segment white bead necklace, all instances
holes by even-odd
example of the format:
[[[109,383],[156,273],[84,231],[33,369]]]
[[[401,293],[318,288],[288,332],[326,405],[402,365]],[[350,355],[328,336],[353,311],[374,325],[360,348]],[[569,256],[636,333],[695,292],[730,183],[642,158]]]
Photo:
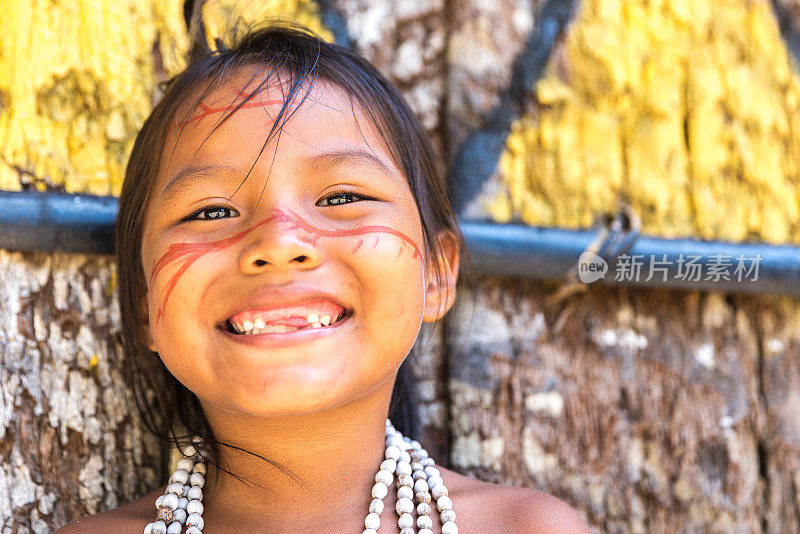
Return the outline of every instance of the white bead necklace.
[[[376,534],[380,524],[380,515],[384,508],[383,499],[397,474],[397,500],[398,526],[401,534],[416,534],[413,512],[416,504],[418,534],[432,534],[431,502],[435,499],[442,525],[441,534],[458,534],[455,517],[448,491],[433,460],[417,441],[405,437],[386,419],[385,457],[375,478],[369,512],[364,522],[365,528],[362,534]],[[156,521],[147,525],[143,534],[201,534],[204,526],[203,518],[202,491],[206,469],[204,458],[208,454],[190,445],[183,449],[183,453],[187,458],[181,459],[169,480],[165,494],[156,500],[157,516]],[[203,442],[196,437],[192,440],[198,447]]]

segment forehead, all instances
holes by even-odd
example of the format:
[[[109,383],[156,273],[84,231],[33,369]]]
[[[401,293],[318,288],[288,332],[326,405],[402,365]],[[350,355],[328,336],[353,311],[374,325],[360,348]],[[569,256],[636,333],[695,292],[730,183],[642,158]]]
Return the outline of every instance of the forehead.
[[[216,163],[234,165],[245,159],[252,161],[257,157],[280,155],[281,161],[307,156],[337,148],[362,147],[375,155],[396,171],[400,172],[377,129],[355,100],[344,89],[318,79],[311,88],[306,84],[290,95],[287,83],[274,75],[265,80],[265,74],[256,74],[250,69],[238,73],[201,97],[202,91],[191,97],[170,126],[161,163],[160,181],[191,161],[214,159]],[[247,98],[255,90],[254,96]]]

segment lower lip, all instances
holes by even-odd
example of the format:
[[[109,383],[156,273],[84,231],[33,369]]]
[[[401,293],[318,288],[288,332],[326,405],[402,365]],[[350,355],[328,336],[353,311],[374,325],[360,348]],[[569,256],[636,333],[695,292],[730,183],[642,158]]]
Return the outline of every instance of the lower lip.
[[[246,334],[236,334],[229,332],[225,327],[219,327],[222,333],[230,339],[237,342],[253,347],[264,348],[279,348],[296,345],[309,342],[321,337],[335,333],[343,327],[349,321],[351,316],[348,314],[338,322],[331,326],[327,326],[318,328],[308,328],[296,330],[288,332],[274,333]]]

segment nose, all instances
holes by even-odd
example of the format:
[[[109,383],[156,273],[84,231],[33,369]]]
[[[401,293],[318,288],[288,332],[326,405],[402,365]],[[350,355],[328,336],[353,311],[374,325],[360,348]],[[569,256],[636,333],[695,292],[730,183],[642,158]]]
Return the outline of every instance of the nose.
[[[240,269],[247,274],[256,274],[269,270],[280,270],[292,268],[312,269],[320,263],[320,252],[317,245],[310,233],[295,221],[288,219],[276,210],[276,214],[256,224],[247,237],[247,241],[240,257]]]

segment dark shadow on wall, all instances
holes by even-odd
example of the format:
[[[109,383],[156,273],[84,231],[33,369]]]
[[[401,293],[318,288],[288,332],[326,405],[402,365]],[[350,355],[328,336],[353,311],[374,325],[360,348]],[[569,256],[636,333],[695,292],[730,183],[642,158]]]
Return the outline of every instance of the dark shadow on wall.
[[[780,31],[790,53],[794,59],[794,65],[795,69],[800,68],[800,6],[792,13],[785,3],[778,0],[770,0],[772,7],[778,21]]]
[[[457,215],[462,216],[466,207],[476,196],[485,182],[495,173],[512,121],[521,116],[530,105],[535,103],[534,85],[541,77],[554,47],[563,37],[579,6],[579,0],[548,0],[542,6],[534,29],[526,41],[523,51],[514,61],[509,85],[500,95],[500,103],[486,115],[484,128],[470,134],[457,150],[452,163],[448,182],[451,188],[450,192]]]

